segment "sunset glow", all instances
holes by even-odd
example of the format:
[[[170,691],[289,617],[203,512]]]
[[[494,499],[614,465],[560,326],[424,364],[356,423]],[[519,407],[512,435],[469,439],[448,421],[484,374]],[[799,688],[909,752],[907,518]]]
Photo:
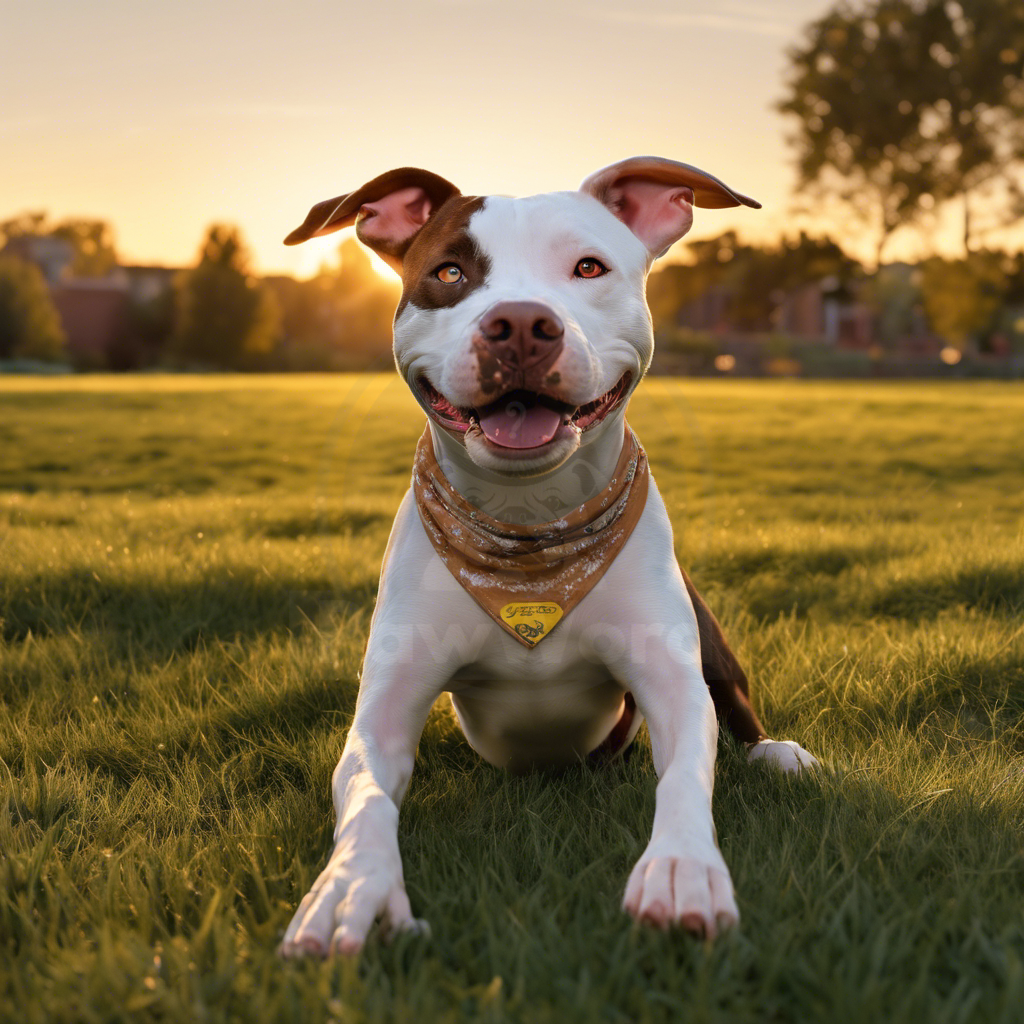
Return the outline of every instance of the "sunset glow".
[[[338,235],[288,250],[280,242],[314,203],[348,190],[391,167],[418,164],[450,178],[466,193],[524,194],[572,188],[596,168],[629,155],[651,152],[699,165],[762,201],[764,210],[699,211],[692,237],[708,237],[734,227],[755,242],[822,226],[816,214],[792,212],[793,173],[784,120],[771,107],[781,94],[785,47],[829,4],[814,0],[698,0],[682,9],[674,0],[639,0],[625,9],[606,0],[565,0],[380,2],[368,13],[354,4],[227,2],[211,6],[188,0],[168,8],[113,0],[77,7],[58,0],[6,6],[2,16],[6,70],[0,90],[0,125],[5,155],[0,167],[0,216],[45,209],[54,217],[87,216],[112,221],[124,260],[175,265],[193,262],[205,226],[215,220],[238,223],[252,248],[257,270],[310,276],[337,251]],[[909,229],[894,236],[890,257],[919,255],[921,238]],[[948,252],[956,252],[959,226],[953,211],[934,228]],[[856,252],[871,253],[853,232],[839,241]]]

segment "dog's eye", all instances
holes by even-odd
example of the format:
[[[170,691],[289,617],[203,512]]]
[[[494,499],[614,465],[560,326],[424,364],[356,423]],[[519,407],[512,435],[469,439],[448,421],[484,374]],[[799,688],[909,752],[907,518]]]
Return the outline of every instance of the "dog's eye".
[[[584,278],[593,278],[601,276],[609,272],[607,269],[598,259],[588,257],[580,260],[576,265],[574,272],[574,276]]]
[[[435,275],[437,279],[447,284],[459,283],[464,277],[462,269],[455,264],[447,264],[442,266],[435,271]]]

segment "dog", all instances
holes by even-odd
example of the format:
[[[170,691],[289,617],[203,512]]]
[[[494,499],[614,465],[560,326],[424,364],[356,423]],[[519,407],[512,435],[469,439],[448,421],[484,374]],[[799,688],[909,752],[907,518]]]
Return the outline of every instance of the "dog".
[[[358,954],[376,920],[386,932],[429,930],[410,910],[397,840],[398,811],[413,769],[416,747],[430,709],[446,691],[469,744],[488,761],[516,772],[617,757],[627,748],[646,720],[658,782],[651,840],[628,878],[622,907],[635,919],[660,928],[680,927],[708,939],[740,918],[729,872],[718,847],[712,816],[712,787],[719,721],[758,758],[792,771],[818,764],[798,743],[770,741],[750,702],[748,681],[713,615],[676,562],[667,508],[647,470],[646,456],[625,421],[626,404],[650,364],[654,340],[644,287],[652,263],[691,228],[694,207],[761,206],[693,166],[661,158],[635,156],[595,172],[577,190],[521,198],[467,196],[435,173],[411,167],[389,171],[345,195],[318,204],[284,242],[291,245],[355,224],[358,238],[400,274],[404,286],[393,324],[396,365],[428,419],[414,462],[412,485],[397,513],[386,551],[353,722],[331,784],[337,820],[330,860],[294,914],[280,947],[284,956]]]

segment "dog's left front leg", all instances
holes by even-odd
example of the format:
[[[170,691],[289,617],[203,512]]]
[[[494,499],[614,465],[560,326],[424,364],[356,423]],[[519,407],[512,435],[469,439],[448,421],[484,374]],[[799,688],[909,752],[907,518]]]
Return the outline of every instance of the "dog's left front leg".
[[[712,814],[712,791],[718,727],[714,706],[702,676],[693,621],[693,638],[678,646],[669,638],[648,645],[641,659],[635,659],[628,672],[630,689],[648,725],[658,779],[654,822],[650,842],[630,875],[622,906],[638,920],[663,928],[678,926],[708,938],[739,921],[730,873],[718,848]],[[688,606],[689,620],[693,620],[693,608]]]

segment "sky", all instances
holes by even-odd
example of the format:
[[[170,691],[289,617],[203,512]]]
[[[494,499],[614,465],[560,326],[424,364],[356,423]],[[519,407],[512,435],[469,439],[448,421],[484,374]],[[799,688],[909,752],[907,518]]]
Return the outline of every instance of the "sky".
[[[289,249],[280,242],[314,203],[351,190],[390,167],[422,166],[452,180],[466,194],[525,194],[575,188],[591,171],[634,154],[660,155],[699,166],[764,203],[764,210],[698,211],[692,237],[709,237],[733,227],[755,242],[822,225],[791,211],[795,176],[785,120],[772,109],[782,94],[787,46],[799,39],[804,26],[831,6],[829,0],[401,0],[288,0],[174,0],[0,0],[4,64],[0,87],[0,219],[29,210],[110,220],[123,261],[183,266],[194,261],[207,224],[228,221],[241,226],[260,272],[309,276],[337,250],[337,234]],[[871,241],[850,236],[837,241],[869,254]],[[896,237],[890,253],[912,253],[917,242]],[[958,225],[940,228],[953,249]]]

